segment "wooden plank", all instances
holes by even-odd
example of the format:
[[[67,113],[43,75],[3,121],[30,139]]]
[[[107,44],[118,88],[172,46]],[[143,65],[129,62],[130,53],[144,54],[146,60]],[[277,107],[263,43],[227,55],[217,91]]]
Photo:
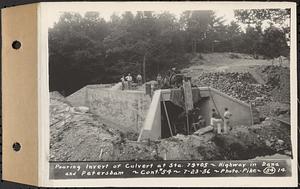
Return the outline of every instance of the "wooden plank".
[[[167,110],[164,99],[162,102],[163,102],[164,108],[164,109],[166,116],[169,128],[171,136],[173,136],[173,134],[170,122]]]

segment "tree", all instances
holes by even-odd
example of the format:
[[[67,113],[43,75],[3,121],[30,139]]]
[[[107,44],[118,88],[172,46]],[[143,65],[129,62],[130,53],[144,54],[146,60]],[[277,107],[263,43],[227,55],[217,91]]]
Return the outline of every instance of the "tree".
[[[142,72],[143,68],[142,62],[146,61],[147,78],[152,78],[165,69],[169,69],[171,65],[179,64],[179,62],[184,63],[184,54],[183,41],[180,35],[179,25],[176,21],[175,16],[167,12],[164,12],[160,14],[154,14],[148,11],[143,12],[139,11],[133,19],[129,16],[132,20],[129,22],[125,22],[126,24],[120,24],[103,40],[106,50],[107,60],[108,58],[110,63],[111,61],[110,69],[114,69],[111,65],[119,65],[115,67],[115,75],[119,75],[123,73],[128,73],[128,72],[136,74]],[[126,19],[123,14],[121,19],[121,23]]]
[[[254,28],[247,31],[245,35],[245,44],[250,43],[252,48],[250,51],[254,52],[254,50],[270,58],[274,58],[282,55],[287,57],[289,54],[289,48],[286,43],[287,39],[286,39],[285,35],[290,33],[289,21],[290,19],[290,9],[249,9],[245,10],[235,10],[234,13],[238,21],[244,24],[248,24],[248,29],[251,24]],[[262,25],[267,23],[269,24],[269,28],[262,29]],[[254,40],[251,44],[251,37]]]
[[[156,13],[149,11],[138,11],[135,15],[131,12],[124,12],[120,15],[112,14],[109,20],[105,20],[101,17],[99,12],[87,12],[83,15],[76,13],[63,13],[58,21],[49,31],[49,58],[50,90],[65,91],[67,95],[88,84],[97,83],[111,83],[120,81],[121,75],[130,73],[135,75],[145,69],[147,74],[142,77],[149,79],[154,79],[158,73],[163,74],[172,67],[182,68],[188,63],[186,54],[192,52],[237,52],[250,53],[255,56],[259,53],[271,58],[282,55],[287,57],[289,49],[283,35],[290,32],[288,27],[278,27],[283,19],[279,15],[288,16],[288,10],[280,9],[268,10],[240,10],[234,11],[239,22],[232,22],[226,26],[221,17],[217,17],[214,12],[209,10],[189,11],[183,12],[179,19],[169,12]],[[263,30],[261,23],[267,20],[278,24]],[[244,33],[241,28],[241,23],[249,23]]]
[[[242,50],[243,48],[244,53],[248,53],[253,55],[254,58],[257,58],[257,55],[260,54],[261,50],[261,45],[263,38],[263,34],[262,36],[261,30],[258,29],[250,26],[249,24],[247,28],[246,27],[246,32],[242,35],[242,39],[243,41],[241,47]]]
[[[288,48],[286,40],[284,31],[278,28],[272,26],[268,28],[265,31],[262,44],[263,54],[269,58],[277,58],[280,56],[284,56],[288,57],[289,55],[289,48]]]
[[[180,28],[185,31],[186,35],[185,34],[186,39],[185,40],[187,44],[186,47],[187,47],[187,51],[191,52],[210,51],[207,49],[211,49],[211,44],[213,40],[212,39],[216,31],[217,27],[222,27],[222,20],[221,18],[217,18],[214,12],[210,10],[197,10],[195,11],[187,11],[183,12],[180,18],[179,22],[180,24]]]
[[[243,41],[242,37],[242,33],[240,25],[237,22],[233,21],[228,25],[226,26],[227,34],[225,38],[226,42],[226,47],[227,45],[229,49],[226,51],[231,52],[239,52],[240,49]]]
[[[262,26],[263,22],[266,22],[270,24],[278,24],[280,28],[286,28],[290,24],[285,22],[290,19],[290,9],[243,9],[245,10],[241,9],[240,10],[236,10],[235,9],[234,14],[237,19],[238,20],[244,24],[254,24],[255,28],[257,26]]]
[[[102,41],[109,31],[107,25],[103,19],[99,17],[99,14],[94,12],[87,12],[84,17],[77,13],[64,13],[60,18],[59,22],[54,25],[54,27],[49,29],[49,58],[50,90],[59,90],[57,91],[65,90],[66,94],[69,94],[90,82],[91,79],[97,75],[101,75],[105,70],[103,62],[104,56],[104,51]]]

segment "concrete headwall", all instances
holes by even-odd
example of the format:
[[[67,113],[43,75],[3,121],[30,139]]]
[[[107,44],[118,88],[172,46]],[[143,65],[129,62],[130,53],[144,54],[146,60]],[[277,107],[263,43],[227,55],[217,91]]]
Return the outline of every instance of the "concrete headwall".
[[[149,109],[146,119],[139,135],[138,141],[149,138],[154,139],[159,139],[161,136],[161,90],[156,90],[154,93]]]
[[[140,134],[139,139],[149,138],[156,139],[161,137],[161,120],[160,101],[162,100],[166,101],[170,100],[170,90],[159,90],[151,102],[151,98],[142,91],[131,91],[113,90],[95,85],[91,85],[83,88],[68,97],[67,100],[74,106],[85,106],[89,107],[91,112],[120,126],[138,132],[142,131]],[[246,125],[252,125],[252,114],[250,105],[229,96],[215,89],[206,87],[200,87],[200,92],[202,99],[200,102],[200,109],[206,121],[207,125],[209,125],[212,111],[212,108],[219,110],[222,117],[226,106],[232,114],[231,121],[231,126]]]
[[[218,110],[223,118],[223,116],[225,107],[229,109],[229,110],[233,115],[230,120],[230,126],[248,125],[252,125],[252,116],[251,109],[250,105],[239,100],[231,97],[215,89],[206,87],[200,87],[200,93],[202,98],[199,102],[201,116],[202,115],[206,121],[206,124],[209,125],[212,112],[213,108]],[[139,139],[145,139],[149,138],[153,139],[157,139],[161,137],[161,131],[160,133],[161,127],[161,122],[161,117],[160,104],[153,100],[151,104],[151,110],[156,112],[149,112],[146,123],[144,125],[143,132],[140,133]],[[171,89],[165,89],[157,91],[157,98],[160,98],[160,101],[169,101],[170,97]]]
[[[74,93],[70,95],[66,98],[68,102],[70,102],[72,106],[87,106],[87,86],[84,87]]]
[[[142,91],[131,91],[111,90],[106,88],[94,86],[87,86],[81,89],[75,93],[66,98],[74,106],[85,106],[89,107],[91,112],[116,124],[134,131],[139,132],[142,127],[148,111],[151,102],[151,98]]]
[[[230,120],[232,126],[241,125],[252,125],[252,116],[251,109],[250,105],[231,97],[214,89],[210,89],[210,93],[209,106],[210,118],[212,113],[211,109],[214,108],[214,109],[218,109],[222,117],[223,117],[225,110],[223,109],[228,108],[229,110],[233,115]]]
[[[225,107],[227,107],[229,110],[233,115],[231,118],[231,124],[234,125],[251,125],[252,123],[252,116],[251,109],[250,105],[232,97],[221,92],[213,88],[205,87],[199,87],[201,97],[203,97],[200,102],[200,107],[202,116],[205,118],[207,125],[208,123],[209,125],[212,112],[212,109],[218,109],[222,117],[223,117]],[[170,96],[171,90],[169,89],[164,89],[166,90],[162,90],[162,95],[166,101],[170,100]]]

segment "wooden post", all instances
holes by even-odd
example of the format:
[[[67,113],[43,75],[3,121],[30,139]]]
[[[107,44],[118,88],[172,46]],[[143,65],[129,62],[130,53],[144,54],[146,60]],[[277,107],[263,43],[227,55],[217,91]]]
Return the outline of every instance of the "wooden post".
[[[192,39],[192,53],[196,53],[196,43],[195,39]]]
[[[197,130],[197,129],[194,123],[192,123],[192,125],[195,133]],[[199,128],[199,127],[198,126],[198,128]]]
[[[151,98],[152,93],[151,95],[151,84],[147,83],[149,84],[145,84],[145,90],[147,96],[148,94]]]
[[[186,120],[187,124],[187,135],[189,135],[189,121],[188,117],[189,119],[188,112],[187,110],[186,112],[186,116],[187,120],[186,118],[187,122]]]
[[[146,82],[146,54],[145,52],[143,59],[143,78],[145,84]]]
[[[176,124],[173,124],[175,136],[177,133]]]
[[[169,128],[171,136],[173,136],[173,134],[170,122],[168,114],[165,103],[164,99],[162,99],[163,103],[166,116]]]
[[[253,113],[252,104],[250,102],[250,107],[249,105],[250,109],[251,123],[251,125],[254,125]]]

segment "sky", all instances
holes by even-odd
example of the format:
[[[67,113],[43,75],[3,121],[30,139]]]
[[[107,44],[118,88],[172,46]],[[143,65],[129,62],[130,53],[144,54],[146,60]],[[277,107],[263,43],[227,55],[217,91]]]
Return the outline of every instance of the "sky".
[[[219,17],[223,17],[224,21],[224,24],[228,24],[232,21],[235,20],[233,10],[228,10],[214,10],[217,16]],[[48,15],[47,14],[49,27],[53,27],[54,23],[58,21],[60,16],[63,12],[59,11],[52,12],[52,13]],[[111,10],[107,10],[105,11],[99,11],[101,18],[102,16],[105,20],[109,20],[111,15],[114,13],[120,15],[123,13],[119,11],[118,12]],[[173,11],[169,11],[169,12],[174,14],[178,19],[183,11],[177,11],[171,10]],[[83,11],[79,10],[77,11],[73,11],[79,13],[82,15],[84,15],[86,11]]]
[[[115,8],[105,9],[103,7],[100,9],[96,9],[99,7],[91,8],[93,9],[88,9],[77,7],[75,7],[76,9],[73,8],[71,11],[70,10],[66,11],[56,10],[51,10],[51,14],[47,14],[47,19],[48,27],[53,27],[54,23],[58,21],[60,16],[63,12],[75,12],[79,13],[83,16],[86,12],[90,11],[94,11],[99,12],[100,16],[101,17],[105,19],[106,21],[110,20],[110,16],[113,14],[116,14],[120,16],[123,14],[126,9],[122,9],[116,10]],[[234,16],[234,9],[230,8],[225,8],[227,9],[217,9],[213,10],[215,13],[217,17],[222,17],[224,22],[224,24],[230,24],[231,21],[236,21],[235,17]],[[160,13],[166,11],[167,11],[175,15],[177,19],[179,19],[182,12],[186,10],[187,9],[179,9],[181,10],[175,9],[165,9],[158,11],[153,11],[156,13]],[[239,23],[242,31],[246,32],[245,31],[247,27],[247,24],[245,24]],[[266,28],[270,26],[267,21],[264,21],[266,22],[263,22],[262,28]],[[138,11],[136,10],[129,10],[134,14]],[[277,26],[276,24],[273,26]]]
[[[271,2],[267,3],[261,2],[202,2],[195,2],[193,1],[187,2],[181,1],[183,2],[159,2],[161,3],[153,2],[90,2],[66,2],[62,2],[54,3],[48,2],[43,4],[43,8],[46,11],[42,11],[45,15],[46,20],[44,20],[48,27],[52,27],[54,23],[58,21],[60,15],[64,12],[77,12],[83,15],[88,11],[94,11],[99,12],[101,17],[108,21],[113,13],[120,15],[125,11],[131,11],[134,13],[139,10],[140,11],[152,11],[160,13],[160,12],[167,11],[174,14],[178,19],[183,11],[188,10],[213,10],[219,18],[223,16],[224,24],[228,24],[235,19],[234,14],[234,10],[241,9],[275,9],[288,8],[291,6],[281,2]],[[241,25],[242,30],[246,29],[246,25]],[[269,25],[267,23],[266,27]]]

